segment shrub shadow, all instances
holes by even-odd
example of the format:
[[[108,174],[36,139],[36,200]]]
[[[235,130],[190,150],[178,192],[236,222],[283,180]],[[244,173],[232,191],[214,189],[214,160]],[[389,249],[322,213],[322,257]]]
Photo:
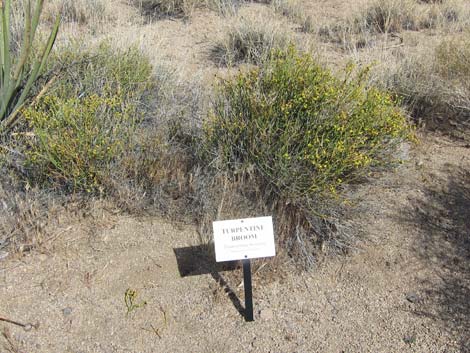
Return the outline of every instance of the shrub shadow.
[[[461,352],[470,352],[470,298],[470,171],[454,165],[447,164],[444,169],[445,177],[429,180],[427,185],[423,189],[423,197],[411,201],[411,209],[404,210],[406,221],[421,229],[423,235],[417,238],[414,249],[419,256],[431,265],[440,279],[437,283],[429,281],[423,284],[426,289],[424,295],[429,299],[427,304],[418,307],[415,313],[432,319],[439,323],[445,330],[459,342]]]

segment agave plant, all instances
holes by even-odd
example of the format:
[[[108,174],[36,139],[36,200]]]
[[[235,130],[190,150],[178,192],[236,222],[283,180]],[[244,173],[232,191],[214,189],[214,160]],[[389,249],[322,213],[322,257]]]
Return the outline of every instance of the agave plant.
[[[29,60],[33,46],[35,35],[37,31],[39,20],[44,4],[44,0],[36,0],[33,10],[31,0],[24,0],[24,30],[22,42],[18,55],[14,55],[11,46],[11,29],[10,25],[12,0],[0,0],[0,135],[8,131],[14,126],[18,119],[20,110],[25,104],[30,95],[33,85],[43,71],[57,35],[60,22],[60,16],[58,15],[45,46],[34,58],[31,63]]]

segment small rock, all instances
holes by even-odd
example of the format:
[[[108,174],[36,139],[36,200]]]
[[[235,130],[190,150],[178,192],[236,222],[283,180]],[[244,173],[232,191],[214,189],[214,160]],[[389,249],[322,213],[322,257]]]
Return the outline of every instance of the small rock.
[[[9,255],[9,253],[5,251],[0,251],[0,261],[6,259]]]
[[[398,148],[397,152],[398,158],[404,161],[408,161],[410,158],[410,153],[411,145],[408,143],[403,143],[399,145]]]
[[[72,313],[72,309],[71,307],[67,307],[62,310],[64,316],[68,316]]]
[[[40,262],[43,262],[47,260],[48,256],[45,254],[41,254],[37,257],[39,257]]]
[[[417,294],[415,293],[408,293],[407,295],[406,293],[406,298],[409,302],[414,303],[415,303],[419,301],[419,298]]]
[[[260,311],[260,318],[263,320],[272,320],[274,318],[274,314],[272,310],[270,309],[265,309]]]

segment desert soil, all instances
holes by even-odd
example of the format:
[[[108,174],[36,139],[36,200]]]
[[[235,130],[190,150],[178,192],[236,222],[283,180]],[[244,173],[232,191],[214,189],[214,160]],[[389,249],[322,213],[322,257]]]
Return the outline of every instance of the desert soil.
[[[411,150],[409,160],[392,173],[380,174],[373,183],[359,190],[358,218],[353,221],[362,231],[362,243],[348,255],[320,256],[317,265],[309,272],[297,271],[291,263],[278,273],[261,266],[254,276],[255,322],[246,323],[241,313],[244,300],[241,271],[198,274],[204,266],[198,256],[183,259],[177,249],[198,245],[199,236],[196,227],[160,218],[124,216],[100,209],[80,222],[62,225],[49,244],[22,257],[11,256],[0,260],[0,316],[34,326],[28,331],[16,325],[0,321],[0,352],[48,353],[123,352],[446,352],[470,352],[470,158],[469,145],[427,132]],[[209,37],[218,36],[216,29],[223,20],[213,15],[200,15],[208,22],[163,20],[148,24],[135,22],[135,14],[129,14],[122,3],[114,29],[105,35],[122,41],[135,40],[151,52],[154,44],[158,49],[158,57],[179,62],[186,72],[213,73],[205,55]],[[129,312],[124,300],[127,289],[136,290],[135,304],[143,304]],[[332,14],[343,3],[338,1],[329,10]],[[180,51],[173,48],[178,43]]]
[[[3,341],[3,348],[15,352],[265,352],[468,352],[470,339],[470,246],[468,237],[470,196],[470,158],[467,147],[439,137],[425,136],[426,142],[416,147],[413,158],[393,175],[383,176],[364,191],[362,206],[366,211],[357,222],[365,229],[363,245],[350,255],[325,258],[310,272],[282,271],[279,276],[262,268],[254,276],[255,321],[247,324],[239,311],[244,302],[240,271],[227,277],[227,273],[203,274],[191,273],[191,261],[198,270],[200,258],[177,258],[178,249],[198,245],[197,228],[156,218],[139,219],[119,216],[102,211],[93,216],[93,223],[66,227],[50,247],[17,259],[7,259],[0,262],[0,312],[11,319],[40,326],[28,331],[14,325],[3,323],[9,338]],[[137,290],[136,304],[148,303],[127,313],[124,297],[127,289]],[[235,295],[228,295],[229,287]]]

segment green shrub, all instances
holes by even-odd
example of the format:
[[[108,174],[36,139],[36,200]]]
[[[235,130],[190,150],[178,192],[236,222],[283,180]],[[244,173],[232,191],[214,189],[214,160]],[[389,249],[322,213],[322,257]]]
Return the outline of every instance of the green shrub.
[[[355,75],[352,68],[348,69],[344,79],[338,78],[320,66],[307,54],[299,54],[291,47],[287,52],[278,51],[262,68],[239,74],[233,79],[222,82],[212,116],[204,125],[208,149],[221,164],[222,168],[233,173],[254,168],[278,194],[294,199],[325,193],[335,193],[338,187],[375,166],[389,164],[393,146],[404,139],[409,132],[407,121],[389,95],[365,84],[366,69]]]
[[[64,98],[48,95],[35,106],[23,111],[25,116],[34,133],[34,138],[26,152],[29,165],[34,167],[37,180],[49,181],[63,185],[72,190],[83,190],[90,192],[97,190],[103,183],[109,171],[110,164],[118,158],[129,144],[133,123],[133,116],[128,109],[122,109],[123,102],[118,94],[108,98],[96,95],[87,96],[81,99],[77,98]]]
[[[124,153],[132,149],[132,141],[133,132],[142,112],[139,105],[145,102],[145,93],[150,87],[149,80],[151,73],[151,67],[147,59],[135,49],[124,51],[114,50],[107,45],[102,45],[95,51],[64,50],[60,58],[65,71],[59,74],[59,79],[49,93],[34,105],[23,111],[29,125],[33,138],[26,140],[26,163],[30,168],[32,178],[37,182],[45,182],[63,186],[70,190],[92,192],[105,189],[107,180],[115,170]]]

